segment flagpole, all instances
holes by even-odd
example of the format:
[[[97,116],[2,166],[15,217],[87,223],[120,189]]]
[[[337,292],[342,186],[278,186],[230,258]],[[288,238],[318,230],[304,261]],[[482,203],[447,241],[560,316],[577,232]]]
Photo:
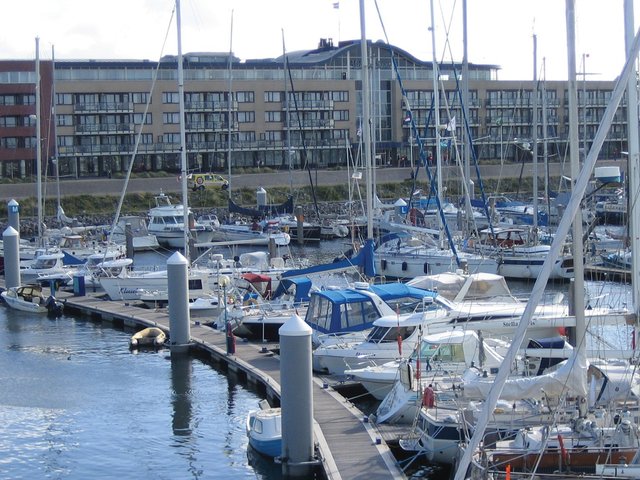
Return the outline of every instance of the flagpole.
[[[337,9],[338,19],[338,39],[337,44],[339,44],[341,36],[341,25],[339,11],[339,2],[335,2],[333,3],[333,7],[336,11]]]

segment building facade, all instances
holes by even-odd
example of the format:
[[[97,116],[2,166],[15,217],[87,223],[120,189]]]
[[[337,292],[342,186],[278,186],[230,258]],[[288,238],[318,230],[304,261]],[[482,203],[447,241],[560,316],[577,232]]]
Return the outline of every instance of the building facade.
[[[346,41],[336,45],[329,39],[322,39],[316,49],[289,53],[285,57],[242,61],[227,53],[190,53],[183,56],[188,170],[225,172],[261,166],[281,169],[346,167],[347,158],[357,158],[362,130],[362,82],[360,41]],[[176,56],[165,56],[158,62],[143,60],[74,60],[40,61],[40,74],[42,159],[48,174],[81,178],[126,171],[132,161],[134,171],[180,171],[180,124]],[[468,131],[475,158],[480,162],[525,161],[532,156],[534,88],[532,81],[498,81],[498,65],[468,65],[468,94],[461,94],[461,64],[443,64],[439,66],[440,146],[444,161],[459,157],[464,135]],[[371,101],[371,134],[376,165],[412,165],[435,154],[433,66],[389,44],[369,42]],[[36,173],[36,98],[35,61],[0,60],[0,177],[28,177]],[[540,82],[538,98],[538,141],[553,161],[567,156],[568,107],[567,82]],[[613,90],[614,82],[585,81],[578,91],[581,149],[588,148]],[[626,100],[622,101],[602,151],[602,158],[617,158],[626,148]]]

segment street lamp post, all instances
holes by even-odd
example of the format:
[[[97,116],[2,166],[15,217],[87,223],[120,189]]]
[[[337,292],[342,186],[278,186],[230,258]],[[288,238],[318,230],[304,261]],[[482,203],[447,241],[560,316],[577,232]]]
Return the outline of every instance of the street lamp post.
[[[230,282],[230,278],[225,275],[221,275],[218,280],[218,284],[222,287],[223,291],[224,318],[225,328],[226,341],[226,345],[227,355],[231,355],[235,354],[235,338],[232,331],[231,325],[229,322],[227,304],[227,297],[226,293],[227,287]]]

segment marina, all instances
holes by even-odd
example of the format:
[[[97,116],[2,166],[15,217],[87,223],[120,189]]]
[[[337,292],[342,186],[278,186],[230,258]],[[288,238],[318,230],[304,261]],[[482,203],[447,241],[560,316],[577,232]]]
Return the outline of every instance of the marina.
[[[637,258],[640,217],[631,200],[639,187],[637,109],[636,61],[640,51],[640,31],[633,36],[632,0],[625,1],[626,61],[614,85],[588,95],[583,53],[582,113],[577,102],[574,0],[566,4],[568,84],[551,86],[538,80],[537,35],[533,35],[533,77],[522,92],[491,88],[500,66],[468,63],[466,9],[463,5],[463,62],[438,60],[434,1],[430,2],[431,61],[420,61],[385,40],[368,41],[364,0],[359,2],[361,40],[339,41],[322,37],[316,50],[287,53],[282,31],[283,57],[262,61],[255,80],[275,81],[255,87],[242,76],[257,64],[234,57],[230,35],[229,53],[183,53],[180,0],[174,1],[177,55],[162,55],[148,88],[120,93],[85,92],[84,78],[64,78],[64,72],[83,63],[43,63],[46,80],[41,75],[39,36],[36,45],[33,97],[22,90],[1,95],[4,105],[35,105],[35,115],[5,122],[7,129],[34,122],[35,141],[3,141],[7,149],[35,146],[36,161],[19,166],[22,178],[35,166],[37,201],[31,239],[23,238],[19,204],[12,198],[2,239],[1,298],[7,308],[0,314],[7,389],[8,422],[0,425],[0,437],[14,452],[0,468],[7,478],[50,476],[113,477],[136,473],[148,478],[215,477],[300,478],[320,480],[434,478],[461,480],[531,478],[628,478],[640,462],[640,378],[636,376],[640,285]],[[79,223],[80,200],[67,216],[61,206],[59,162],[68,176],[116,174],[125,180],[117,206],[104,222]],[[56,228],[47,228],[43,195],[43,113],[58,104],[61,108],[45,137],[56,138],[53,160],[57,190]],[[292,183],[270,198],[262,178],[255,192],[239,191],[234,178],[268,169],[292,170],[307,169],[308,185]],[[121,217],[131,176],[177,173],[176,197],[160,189]],[[318,168],[340,170],[339,189],[322,191],[323,211],[318,204]],[[486,162],[500,161],[498,181],[484,183],[476,156],[488,146]],[[322,73],[329,80],[299,92],[300,74]],[[404,179],[389,190],[379,182],[393,166]],[[547,164],[564,147],[560,176],[551,179]],[[75,347],[75,331],[91,325],[97,335]],[[522,94],[528,103],[519,118],[506,108]],[[503,162],[524,163],[515,177],[502,178]],[[101,147],[131,144],[134,151],[129,159]],[[527,123],[504,138],[503,122]],[[58,80],[65,86],[61,95],[41,91]],[[139,64],[135,60],[112,66],[129,74]],[[594,112],[586,112],[590,97],[605,99]],[[170,130],[142,133],[160,120]],[[197,392],[211,381],[217,394]],[[22,431],[20,416],[35,422]],[[627,167],[610,164],[627,155]],[[9,89],[20,79],[5,75]],[[538,154],[545,163],[543,188]],[[110,126],[129,121],[123,132]],[[625,133],[618,124],[626,109]]]

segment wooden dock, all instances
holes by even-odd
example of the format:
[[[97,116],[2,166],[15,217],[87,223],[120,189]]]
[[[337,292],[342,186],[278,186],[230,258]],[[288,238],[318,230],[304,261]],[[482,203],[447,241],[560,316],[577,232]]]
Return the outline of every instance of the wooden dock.
[[[399,467],[382,434],[354,405],[329,386],[322,378],[314,376],[313,391],[314,433],[324,474],[329,480],[352,479],[402,479],[406,477]],[[272,405],[279,404],[280,392],[280,372],[279,357],[272,351],[277,345],[244,341],[237,337],[235,355],[226,355],[226,337],[224,332],[192,321],[190,328],[192,343],[190,350],[197,354],[206,356],[215,363],[225,365],[231,371],[264,388],[265,394]],[[80,296],[59,292],[55,297],[65,303],[65,310],[119,325],[134,327],[156,326],[169,333],[169,317],[166,310],[142,309],[131,302],[103,300],[94,294]]]

